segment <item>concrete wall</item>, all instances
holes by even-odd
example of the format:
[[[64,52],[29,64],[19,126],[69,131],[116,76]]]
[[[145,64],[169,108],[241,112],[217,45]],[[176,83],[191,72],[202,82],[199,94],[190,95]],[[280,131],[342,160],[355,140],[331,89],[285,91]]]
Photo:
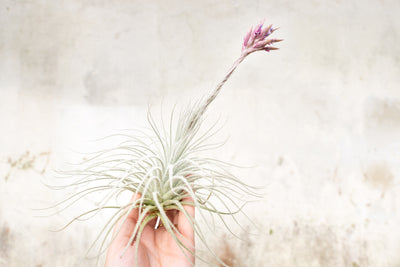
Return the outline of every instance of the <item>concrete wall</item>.
[[[229,143],[215,155],[225,160],[257,167],[234,171],[251,184],[267,185],[264,200],[248,206],[249,217],[261,226],[261,234],[248,236],[241,243],[229,237],[215,245],[217,250],[240,266],[400,266],[399,194],[400,154],[400,1],[390,1],[314,1],[247,1],[243,0],[201,1],[130,1],[116,0],[24,1],[0,0],[0,266],[93,266],[93,260],[82,259],[94,235],[93,225],[105,220],[102,216],[87,224],[79,223],[60,233],[48,232],[62,225],[73,212],[46,218],[37,218],[32,208],[49,205],[63,196],[62,192],[49,190],[41,182],[44,176],[51,177],[51,169],[62,166],[70,157],[69,149],[95,148],[95,144],[86,141],[104,136],[117,129],[138,127],[144,124],[149,102],[156,111],[161,107],[165,110],[175,102],[181,105],[208,92],[216,84],[239,54],[243,36],[250,26],[263,18],[281,28],[273,35],[286,40],[279,44],[280,52],[252,54],[238,69],[208,113],[209,119],[219,116],[227,120],[221,136],[230,136]],[[222,239],[222,232],[214,239]]]

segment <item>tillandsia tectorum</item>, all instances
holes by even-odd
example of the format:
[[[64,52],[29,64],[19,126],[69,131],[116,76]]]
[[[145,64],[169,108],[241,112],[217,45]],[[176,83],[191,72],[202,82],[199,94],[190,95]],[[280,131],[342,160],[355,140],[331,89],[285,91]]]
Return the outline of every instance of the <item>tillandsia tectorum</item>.
[[[254,188],[244,183],[226,170],[229,164],[213,159],[205,157],[199,157],[197,153],[214,147],[204,142],[214,133],[214,129],[207,129],[203,132],[199,132],[203,119],[203,115],[219,93],[222,87],[240,63],[250,54],[257,51],[269,51],[279,49],[272,45],[283,40],[268,37],[277,29],[271,26],[264,27],[261,22],[255,28],[251,28],[244,38],[240,57],[237,59],[224,78],[210,95],[198,103],[191,106],[179,115],[177,120],[171,115],[169,127],[159,127],[149,113],[148,118],[151,132],[137,131],[135,135],[118,134],[126,139],[116,147],[97,152],[83,163],[84,168],[67,172],[68,176],[76,177],[73,183],[67,185],[78,188],[78,192],[59,204],[65,208],[70,206],[88,195],[101,193],[102,199],[96,207],[74,218],[67,226],[74,221],[86,219],[103,210],[111,210],[115,211],[109,220],[102,229],[94,243],[100,243],[100,253],[104,252],[115,237],[120,228],[116,227],[117,222],[124,222],[132,210],[137,209],[139,213],[136,225],[125,248],[135,244],[137,253],[140,239],[145,225],[153,221],[155,230],[162,226],[173,238],[185,255],[191,255],[203,260],[198,254],[193,252],[194,248],[187,246],[182,235],[168,216],[168,212],[175,210],[183,213],[196,234],[198,240],[204,243],[205,247],[211,251],[198,220],[184,209],[184,205],[194,206],[200,216],[205,216],[210,213],[212,218],[217,217],[226,225],[226,216],[232,216],[235,220],[235,214],[239,213],[250,196],[256,196]],[[135,197],[129,202],[123,205],[110,205],[121,193],[131,192]]]

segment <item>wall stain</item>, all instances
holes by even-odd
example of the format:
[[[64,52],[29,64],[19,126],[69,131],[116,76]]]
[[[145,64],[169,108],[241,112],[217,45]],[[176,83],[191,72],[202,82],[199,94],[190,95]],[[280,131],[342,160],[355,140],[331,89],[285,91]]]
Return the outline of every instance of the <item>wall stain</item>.
[[[7,259],[9,255],[9,252],[12,248],[12,234],[10,228],[5,224],[1,227],[0,228],[0,259]]]
[[[236,252],[232,245],[226,241],[226,238],[222,238],[222,243],[220,246],[220,252],[219,256],[222,262],[227,265],[231,267],[233,267],[238,266],[237,261],[238,261]],[[218,266],[223,267],[224,265],[222,264],[220,262]]]
[[[372,187],[384,191],[381,193],[385,194],[383,193],[390,188],[393,184],[394,178],[394,176],[390,170],[386,163],[382,162],[378,163],[375,163],[368,166],[364,171],[364,181],[369,185]]]
[[[400,101],[395,100],[391,99],[380,99],[374,98],[368,100],[366,106],[366,111],[367,123],[372,127],[391,127],[395,126],[400,127]]]
[[[249,238],[249,234],[247,230],[242,232],[240,236],[240,240],[234,239],[230,240],[224,233],[220,239],[220,242],[217,249],[218,253],[217,255],[222,262],[226,265],[230,267],[234,267],[249,266],[245,263],[247,256],[251,255],[253,248],[253,241]],[[222,267],[224,266],[221,262],[217,262],[216,266]]]
[[[10,37],[8,41],[7,53],[16,55],[18,63],[18,69],[15,70],[18,74],[20,78],[20,92],[24,94],[33,94],[43,96],[55,96],[59,95],[61,82],[65,74],[65,67],[68,63],[70,53],[76,48],[75,43],[81,28],[79,22],[80,15],[67,9],[60,8],[57,4],[32,3],[29,1],[23,1],[12,9],[13,14],[23,14],[23,17],[9,15],[9,23],[13,28],[9,31]]]
[[[346,266],[353,267],[370,266],[369,258],[367,253],[368,249],[368,243],[364,240],[357,240],[355,244],[350,237],[354,236],[357,228],[357,224],[350,224],[345,228],[343,233],[338,233],[337,228],[323,224],[311,225],[302,223],[294,220],[292,225],[275,231],[270,231],[268,235],[249,235],[249,232],[243,231],[240,236],[241,240],[233,238],[229,239],[226,235],[222,235],[217,246],[217,254],[224,263],[231,267],[240,267],[255,266],[259,267],[268,266],[319,266],[327,267]],[[285,251],[281,252],[287,255],[280,258],[275,255],[276,251],[281,249]],[[220,263],[216,263],[216,266],[224,266]]]
[[[318,227],[313,226],[303,225],[300,229],[297,223],[295,227],[295,232],[298,236],[300,233],[302,237],[306,239],[306,243],[307,243],[309,247],[309,251],[304,253],[307,254],[312,251],[312,256],[311,254],[307,257],[311,257],[319,263],[319,266],[331,266],[337,264],[336,260],[336,256],[339,252],[340,248],[340,243],[338,239],[333,230],[326,226],[322,225],[316,226]]]
[[[96,105],[114,105],[119,103],[121,99],[121,94],[122,92],[118,83],[118,79],[114,75],[115,70],[106,70],[103,68],[95,69],[87,73],[86,74],[83,80],[84,88],[85,86],[85,93],[84,97],[89,104]]]
[[[28,150],[16,158],[8,157],[7,163],[10,167],[8,172],[4,178],[7,181],[12,175],[15,171],[20,170],[33,170],[43,175],[46,171],[49,163],[50,157],[50,152],[42,152],[37,154],[33,154]]]

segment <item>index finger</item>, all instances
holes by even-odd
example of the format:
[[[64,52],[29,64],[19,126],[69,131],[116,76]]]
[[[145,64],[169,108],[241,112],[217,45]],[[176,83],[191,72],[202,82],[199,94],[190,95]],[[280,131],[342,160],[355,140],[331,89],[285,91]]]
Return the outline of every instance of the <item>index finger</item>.
[[[136,207],[135,206],[132,210],[132,204],[133,204],[142,197],[139,193],[135,193],[132,197],[130,201],[131,205],[130,205],[124,209],[122,213],[123,215],[117,222],[115,225],[113,232],[113,236],[117,235],[116,238],[126,237],[130,237],[135,227],[138,217],[138,208]],[[128,213],[127,215],[125,214]]]

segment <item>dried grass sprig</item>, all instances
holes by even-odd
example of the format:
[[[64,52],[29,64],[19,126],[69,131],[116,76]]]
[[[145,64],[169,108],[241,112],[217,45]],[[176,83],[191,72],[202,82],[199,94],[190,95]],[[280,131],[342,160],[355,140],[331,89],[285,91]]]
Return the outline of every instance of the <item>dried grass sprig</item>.
[[[235,215],[241,212],[244,205],[253,197],[257,197],[257,188],[248,185],[237,178],[228,171],[229,164],[210,158],[198,156],[198,152],[211,149],[217,145],[207,143],[208,139],[214,135],[215,125],[201,134],[200,130],[203,120],[203,115],[219,93],[222,87],[241,62],[250,54],[257,51],[269,51],[278,49],[271,45],[282,40],[268,38],[275,30],[271,25],[264,28],[262,22],[245,35],[240,57],[235,62],[224,78],[204,101],[189,107],[176,120],[173,112],[166,129],[164,124],[158,126],[149,112],[147,119],[151,131],[136,131],[134,135],[122,133],[107,138],[119,137],[125,139],[118,146],[94,153],[76,169],[63,172],[67,176],[76,179],[66,187],[75,187],[79,191],[54,206],[62,211],[89,195],[101,193],[101,198],[96,207],[73,218],[63,229],[75,221],[86,220],[107,209],[116,210],[103,227],[89,250],[93,249],[95,243],[100,242],[100,254],[105,251],[120,229],[112,236],[111,231],[119,220],[125,221],[133,209],[139,209],[138,221],[126,248],[135,240],[139,240],[145,225],[152,220],[157,220],[156,229],[161,223],[171,235],[184,253],[193,254],[193,249],[184,244],[182,236],[168,217],[167,212],[173,209],[182,212],[193,228],[198,238],[210,252],[213,252],[207,243],[198,219],[194,218],[184,210],[184,205],[193,205],[204,220],[210,214],[217,217],[230,230],[225,216],[233,217],[236,221]],[[127,191],[140,198],[122,205],[109,204]],[[205,225],[212,230],[213,225]],[[200,256],[196,252],[195,256],[201,260]],[[63,185],[55,189],[64,189]],[[140,242],[136,242],[136,251]]]

